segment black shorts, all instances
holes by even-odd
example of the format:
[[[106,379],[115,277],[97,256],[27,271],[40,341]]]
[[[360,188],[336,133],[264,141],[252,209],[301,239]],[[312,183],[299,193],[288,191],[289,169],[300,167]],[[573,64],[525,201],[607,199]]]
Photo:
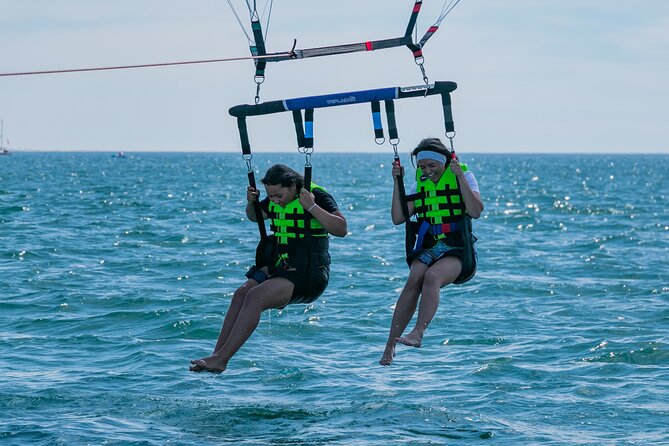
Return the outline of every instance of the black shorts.
[[[327,287],[329,282],[329,265],[323,265],[310,268],[309,271],[298,271],[294,269],[278,269],[269,275],[265,274],[260,267],[254,265],[246,274],[246,277],[260,283],[270,278],[279,277],[287,279],[295,286],[289,304],[300,303],[311,303],[321,296]]]

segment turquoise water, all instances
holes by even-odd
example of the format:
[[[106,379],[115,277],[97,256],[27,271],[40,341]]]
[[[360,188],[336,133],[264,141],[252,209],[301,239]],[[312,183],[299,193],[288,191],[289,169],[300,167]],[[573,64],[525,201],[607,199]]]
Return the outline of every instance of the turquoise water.
[[[120,160],[105,154],[61,153],[16,153],[0,162],[0,444],[136,444],[285,444],[324,445],[453,444],[632,445],[669,444],[669,211],[669,156],[543,155],[460,154],[478,177],[487,210],[474,227],[479,239],[479,272],[471,283],[442,289],[441,305],[420,349],[399,346],[395,362],[388,368],[378,366],[396,299],[406,277],[402,227],[392,227],[389,216],[392,153],[313,155],[314,179],[333,194],[349,220],[349,236],[332,240],[333,267],[330,287],[317,302],[265,313],[256,332],[221,375],[189,373],[189,360],[210,354],[231,296],[252,258],[257,237],[255,224],[244,220],[246,167],[239,154],[135,154]],[[295,154],[259,154],[253,160],[259,175],[274,161],[301,167],[304,159]]]

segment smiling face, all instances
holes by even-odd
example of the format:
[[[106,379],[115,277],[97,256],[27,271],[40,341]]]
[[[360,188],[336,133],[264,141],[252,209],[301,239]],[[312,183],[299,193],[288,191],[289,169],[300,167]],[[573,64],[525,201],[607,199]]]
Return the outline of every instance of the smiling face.
[[[429,179],[435,183],[439,183],[438,182],[445,170],[446,166],[445,164],[435,160],[429,159],[418,160],[417,163],[418,167],[422,170],[423,174]]]
[[[297,197],[297,193],[296,186],[292,185],[288,187],[285,187],[281,185],[267,185],[266,183],[265,188],[266,192],[269,199],[276,204],[282,207],[284,207],[291,202]]]

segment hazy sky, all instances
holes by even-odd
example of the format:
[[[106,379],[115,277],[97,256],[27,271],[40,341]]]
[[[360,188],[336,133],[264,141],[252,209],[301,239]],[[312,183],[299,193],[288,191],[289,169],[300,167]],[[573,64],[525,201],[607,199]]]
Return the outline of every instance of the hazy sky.
[[[453,95],[457,150],[464,152],[669,152],[669,0],[462,0],[425,47],[425,64],[430,80],[449,80],[459,83]],[[248,61],[85,73],[0,78],[0,117],[4,119],[5,135],[13,147],[34,150],[179,151],[234,151],[240,149],[235,120],[227,112],[232,105],[254,102],[253,63]],[[225,0],[117,0],[110,2],[83,0],[0,0],[0,73],[214,59],[249,55],[247,40]],[[402,36],[414,0],[275,1],[268,34],[268,51],[288,51],[296,38],[298,49]],[[422,78],[408,48],[392,49],[268,64],[262,99],[269,100],[395,86],[421,85]],[[315,110],[315,151],[389,151],[374,145],[369,104]],[[439,97],[399,100],[396,104],[402,151],[407,151],[423,137],[444,135]],[[292,119],[289,113],[249,118],[250,139],[255,150],[295,151]],[[434,0],[425,0],[418,26],[420,36],[435,19],[444,3]],[[234,0],[246,28],[250,28],[243,0]]]

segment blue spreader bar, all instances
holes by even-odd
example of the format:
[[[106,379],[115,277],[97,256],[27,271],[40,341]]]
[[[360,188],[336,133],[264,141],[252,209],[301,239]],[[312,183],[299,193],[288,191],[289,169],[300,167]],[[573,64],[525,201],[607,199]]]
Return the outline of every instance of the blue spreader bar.
[[[375,101],[378,101],[397,98],[399,89],[396,87],[388,87],[386,88],[360,91],[308,97],[289,99],[283,101],[285,110],[299,110],[313,108],[320,108]]]

